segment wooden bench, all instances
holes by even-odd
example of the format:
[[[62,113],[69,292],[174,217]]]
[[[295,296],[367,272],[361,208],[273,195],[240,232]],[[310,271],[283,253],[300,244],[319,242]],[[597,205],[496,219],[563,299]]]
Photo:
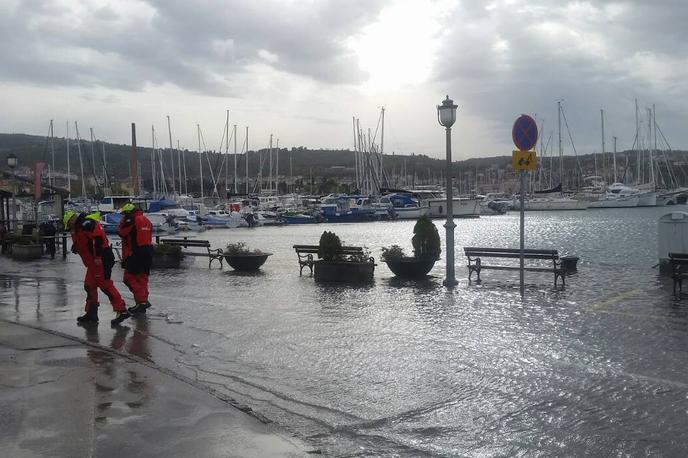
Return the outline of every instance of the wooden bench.
[[[313,256],[318,254],[319,246],[317,245],[293,245],[297,255],[300,269],[300,277],[302,274],[303,267],[308,267],[310,270],[312,276],[313,274],[313,267],[316,260]],[[362,255],[364,254],[363,247],[346,246],[341,249],[340,254],[344,256],[351,256]]]
[[[208,253],[191,252],[185,251],[184,255],[208,257],[209,259],[209,268],[211,267],[212,261],[217,260],[220,262],[221,268],[224,260],[224,251],[221,249],[212,249],[209,240],[204,240],[190,239],[186,238],[169,239],[161,238],[159,243],[166,245],[183,247],[184,248],[205,248]]]
[[[512,270],[519,271],[521,266],[487,265],[483,264],[482,258],[495,258],[520,259],[520,249],[496,248],[464,247],[464,251],[468,260],[469,282],[474,271],[477,275],[477,282],[481,282],[480,275],[481,270]],[[524,249],[524,260],[533,260],[552,261],[551,266],[524,266],[524,271],[539,272],[549,272],[554,274],[554,285],[556,289],[558,277],[562,279],[562,287],[565,287],[565,277],[566,271],[561,266],[557,250],[537,249]]]
[[[688,274],[684,269],[688,264],[688,253],[669,253],[669,259],[671,267],[673,283],[673,294],[677,296],[677,285],[678,287],[678,297],[680,298],[682,294],[682,285],[683,279],[688,278]]]

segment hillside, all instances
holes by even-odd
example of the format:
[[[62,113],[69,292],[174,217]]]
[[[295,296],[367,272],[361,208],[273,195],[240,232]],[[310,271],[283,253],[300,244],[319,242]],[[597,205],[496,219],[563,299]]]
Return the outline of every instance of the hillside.
[[[328,181],[337,182],[350,182],[354,174],[354,152],[347,150],[311,150],[304,147],[294,147],[289,149],[281,148],[279,152],[280,177],[286,182],[291,175],[300,183],[311,179],[317,183]],[[445,161],[418,154],[414,155],[386,155],[384,157],[384,167],[391,180],[390,186],[406,186],[431,183],[442,183],[444,179]],[[108,175],[112,181],[126,182],[130,176],[129,166],[131,146],[97,141],[93,143],[82,140],[80,146],[85,174],[88,180],[94,175],[103,177],[103,151],[106,159]],[[504,180],[513,178],[510,156],[467,159],[454,164],[454,175],[466,181],[465,186],[478,188],[480,184],[495,186]],[[21,166],[28,166],[38,161],[51,162],[51,142],[46,137],[18,134],[0,134],[0,165],[5,169],[6,157],[10,152],[17,155]],[[580,177],[594,174],[596,158],[598,174],[606,169],[611,180],[611,154],[599,155],[564,156],[564,168],[570,188],[580,183]],[[666,165],[667,161],[677,182],[682,185],[688,184],[688,176],[684,170],[688,155],[684,150],[656,153],[656,164],[660,176],[668,176]],[[55,155],[55,167],[58,172],[67,172],[67,139],[55,138],[52,145]],[[150,184],[152,148],[139,147],[137,151],[144,188]],[[183,155],[191,188],[199,176],[199,154],[194,151],[184,150]],[[626,165],[629,178],[636,169],[636,152],[619,152],[617,156],[617,173],[622,176]],[[263,176],[267,176],[269,166],[265,154],[267,150],[249,151],[249,175],[253,180],[259,172],[259,157],[264,158]],[[210,183],[209,162],[213,167],[214,173],[224,175],[226,171],[219,172],[223,155],[210,152],[203,165],[204,182]],[[73,138],[69,141],[71,172],[76,175],[79,170],[79,146]],[[550,165],[553,169],[553,175],[558,176],[558,159],[545,158],[542,164],[546,166],[544,182],[546,182]],[[237,160],[238,175],[241,182],[245,174],[245,155],[238,155]],[[166,176],[171,174],[170,158],[178,156],[163,149]],[[230,181],[233,174],[234,157],[231,153],[228,157]]]

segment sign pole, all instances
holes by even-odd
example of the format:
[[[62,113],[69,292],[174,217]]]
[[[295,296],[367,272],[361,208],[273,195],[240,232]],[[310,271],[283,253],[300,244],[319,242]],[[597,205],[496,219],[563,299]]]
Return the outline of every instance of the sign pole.
[[[524,259],[525,255],[524,238],[525,193],[526,189],[525,180],[527,171],[536,170],[537,164],[537,158],[535,152],[531,150],[535,145],[538,137],[537,126],[533,118],[527,115],[521,115],[516,121],[512,129],[512,138],[518,150],[514,151],[512,157],[512,169],[520,171],[520,250],[519,257],[520,265],[519,269],[520,277],[520,292],[522,299],[525,294],[524,269]]]
[[[520,176],[520,294],[523,299],[525,291],[524,276],[524,228],[525,200],[524,196],[525,192],[525,183],[526,171],[521,169]]]

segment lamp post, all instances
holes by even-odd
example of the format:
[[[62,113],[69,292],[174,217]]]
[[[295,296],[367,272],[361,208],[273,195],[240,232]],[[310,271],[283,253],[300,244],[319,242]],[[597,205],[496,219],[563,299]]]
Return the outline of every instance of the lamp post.
[[[12,231],[16,232],[17,227],[16,214],[16,178],[15,169],[18,163],[18,159],[16,155],[11,152],[7,157],[7,163],[8,167],[12,170],[12,199],[11,222]]]
[[[452,173],[451,144],[451,128],[456,120],[456,114],[457,106],[447,95],[446,99],[437,108],[439,125],[445,127],[446,135],[446,212],[447,218],[444,226],[446,230],[446,277],[442,284],[448,287],[452,287],[459,284],[455,277],[454,248],[454,230],[456,226],[453,219],[453,196]]]

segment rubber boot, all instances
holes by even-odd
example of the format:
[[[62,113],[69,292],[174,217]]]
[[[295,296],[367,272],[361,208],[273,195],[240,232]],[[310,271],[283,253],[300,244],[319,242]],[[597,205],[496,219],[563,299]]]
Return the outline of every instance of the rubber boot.
[[[99,322],[98,315],[98,310],[99,304],[95,304],[90,306],[87,312],[83,315],[77,318],[77,324],[96,324]]]
[[[146,314],[146,310],[151,307],[151,304],[147,301],[143,302],[141,302],[136,304],[136,305],[129,308],[128,311],[131,315],[144,315]]]
[[[128,311],[124,311],[122,312],[116,312],[116,316],[115,318],[111,320],[111,325],[112,327],[116,327],[120,325],[123,321],[131,317],[131,316]]]

